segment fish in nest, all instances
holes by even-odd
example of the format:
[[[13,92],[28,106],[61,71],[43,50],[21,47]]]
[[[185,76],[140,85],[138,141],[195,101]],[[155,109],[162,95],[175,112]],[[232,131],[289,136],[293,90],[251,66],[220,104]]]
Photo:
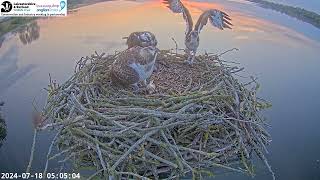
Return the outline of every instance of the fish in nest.
[[[183,4],[180,0],[164,0],[163,3],[166,4],[169,9],[174,13],[182,13],[184,19],[186,23],[185,40],[185,44],[186,48],[185,50],[188,56],[187,63],[192,64],[194,60],[197,50],[199,46],[199,35],[203,27],[207,24],[208,20],[210,21],[211,25],[218,28],[222,30],[226,29],[231,29],[232,24],[230,23],[231,19],[228,14],[222,11],[215,9],[210,9],[203,12],[200,16],[197,22],[193,28],[193,21],[191,15],[189,11]]]

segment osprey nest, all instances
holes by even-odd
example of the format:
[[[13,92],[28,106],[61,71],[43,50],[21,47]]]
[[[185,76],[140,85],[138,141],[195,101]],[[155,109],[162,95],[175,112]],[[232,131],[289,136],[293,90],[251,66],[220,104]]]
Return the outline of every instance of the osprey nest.
[[[203,54],[196,57],[195,63],[191,66],[184,62],[185,56],[175,51],[167,50],[161,50],[156,61],[157,71],[152,74],[151,79],[155,85],[155,91],[151,93],[141,89],[139,93],[119,86],[112,85],[110,74],[110,66],[117,57],[117,53],[113,55],[97,54],[83,58],[76,64],[74,76],[60,86],[50,78],[50,83],[47,89],[49,96],[42,115],[48,120],[38,126],[38,130],[55,130],[56,134],[49,149],[45,171],[46,172],[49,160],[58,159],[62,164],[68,161],[73,163],[73,168],[78,171],[89,168],[94,172],[88,175],[89,179],[101,178],[122,179],[176,179],[180,177],[192,177],[198,179],[215,174],[219,172],[234,171],[253,175],[253,157],[259,157],[273,175],[272,171],[264,154],[267,152],[266,146],[271,141],[270,136],[266,130],[266,121],[261,115],[261,110],[270,106],[265,100],[256,97],[258,85],[253,77],[248,83],[242,83],[234,77],[239,72],[244,69],[236,67],[234,63],[223,61],[220,55]],[[52,146],[57,146],[57,154],[52,151]]]

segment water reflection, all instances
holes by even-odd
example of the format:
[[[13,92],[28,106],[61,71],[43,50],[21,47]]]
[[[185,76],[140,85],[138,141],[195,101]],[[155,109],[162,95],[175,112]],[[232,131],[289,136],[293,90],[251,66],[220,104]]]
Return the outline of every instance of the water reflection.
[[[5,121],[2,114],[1,108],[3,105],[3,104],[0,100],[0,149],[3,144],[6,138],[7,134],[7,129]]]
[[[29,44],[34,41],[38,39],[40,36],[40,27],[37,22],[38,21],[35,21],[23,27],[22,29],[18,30],[19,38],[21,42],[25,45]]]
[[[87,44],[98,46],[103,46],[107,49],[112,49],[110,48],[118,47],[125,44],[125,41],[121,42],[117,41],[111,41],[107,39],[102,35],[78,35],[80,36],[75,36],[75,38],[78,38],[82,43]]]
[[[0,38],[0,48],[1,48],[3,43],[5,39],[4,35],[3,37],[2,35]]]
[[[19,53],[18,52],[18,47],[17,45],[13,45],[8,48],[4,48],[0,50],[0,94],[14,84],[14,83],[27,74],[36,66],[32,64],[31,64],[21,67],[18,66],[18,57]]]

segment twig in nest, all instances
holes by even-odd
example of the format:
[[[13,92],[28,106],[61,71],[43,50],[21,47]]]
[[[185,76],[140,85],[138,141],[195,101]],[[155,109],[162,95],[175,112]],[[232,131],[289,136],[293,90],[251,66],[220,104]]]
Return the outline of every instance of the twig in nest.
[[[174,41],[175,45],[176,54],[178,54],[178,45],[175,39],[172,37],[171,39]]]

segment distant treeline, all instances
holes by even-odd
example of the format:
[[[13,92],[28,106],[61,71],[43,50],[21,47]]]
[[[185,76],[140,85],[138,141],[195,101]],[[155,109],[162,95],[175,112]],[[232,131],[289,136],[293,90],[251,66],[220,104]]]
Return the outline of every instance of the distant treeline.
[[[314,12],[306,10],[302,8],[285,5],[271,2],[270,1],[262,0],[246,0],[248,1],[256,3],[262,7],[267,9],[271,9],[282,13],[292,17],[297,18],[297,19],[313,25],[314,26],[320,29],[320,15]]]

